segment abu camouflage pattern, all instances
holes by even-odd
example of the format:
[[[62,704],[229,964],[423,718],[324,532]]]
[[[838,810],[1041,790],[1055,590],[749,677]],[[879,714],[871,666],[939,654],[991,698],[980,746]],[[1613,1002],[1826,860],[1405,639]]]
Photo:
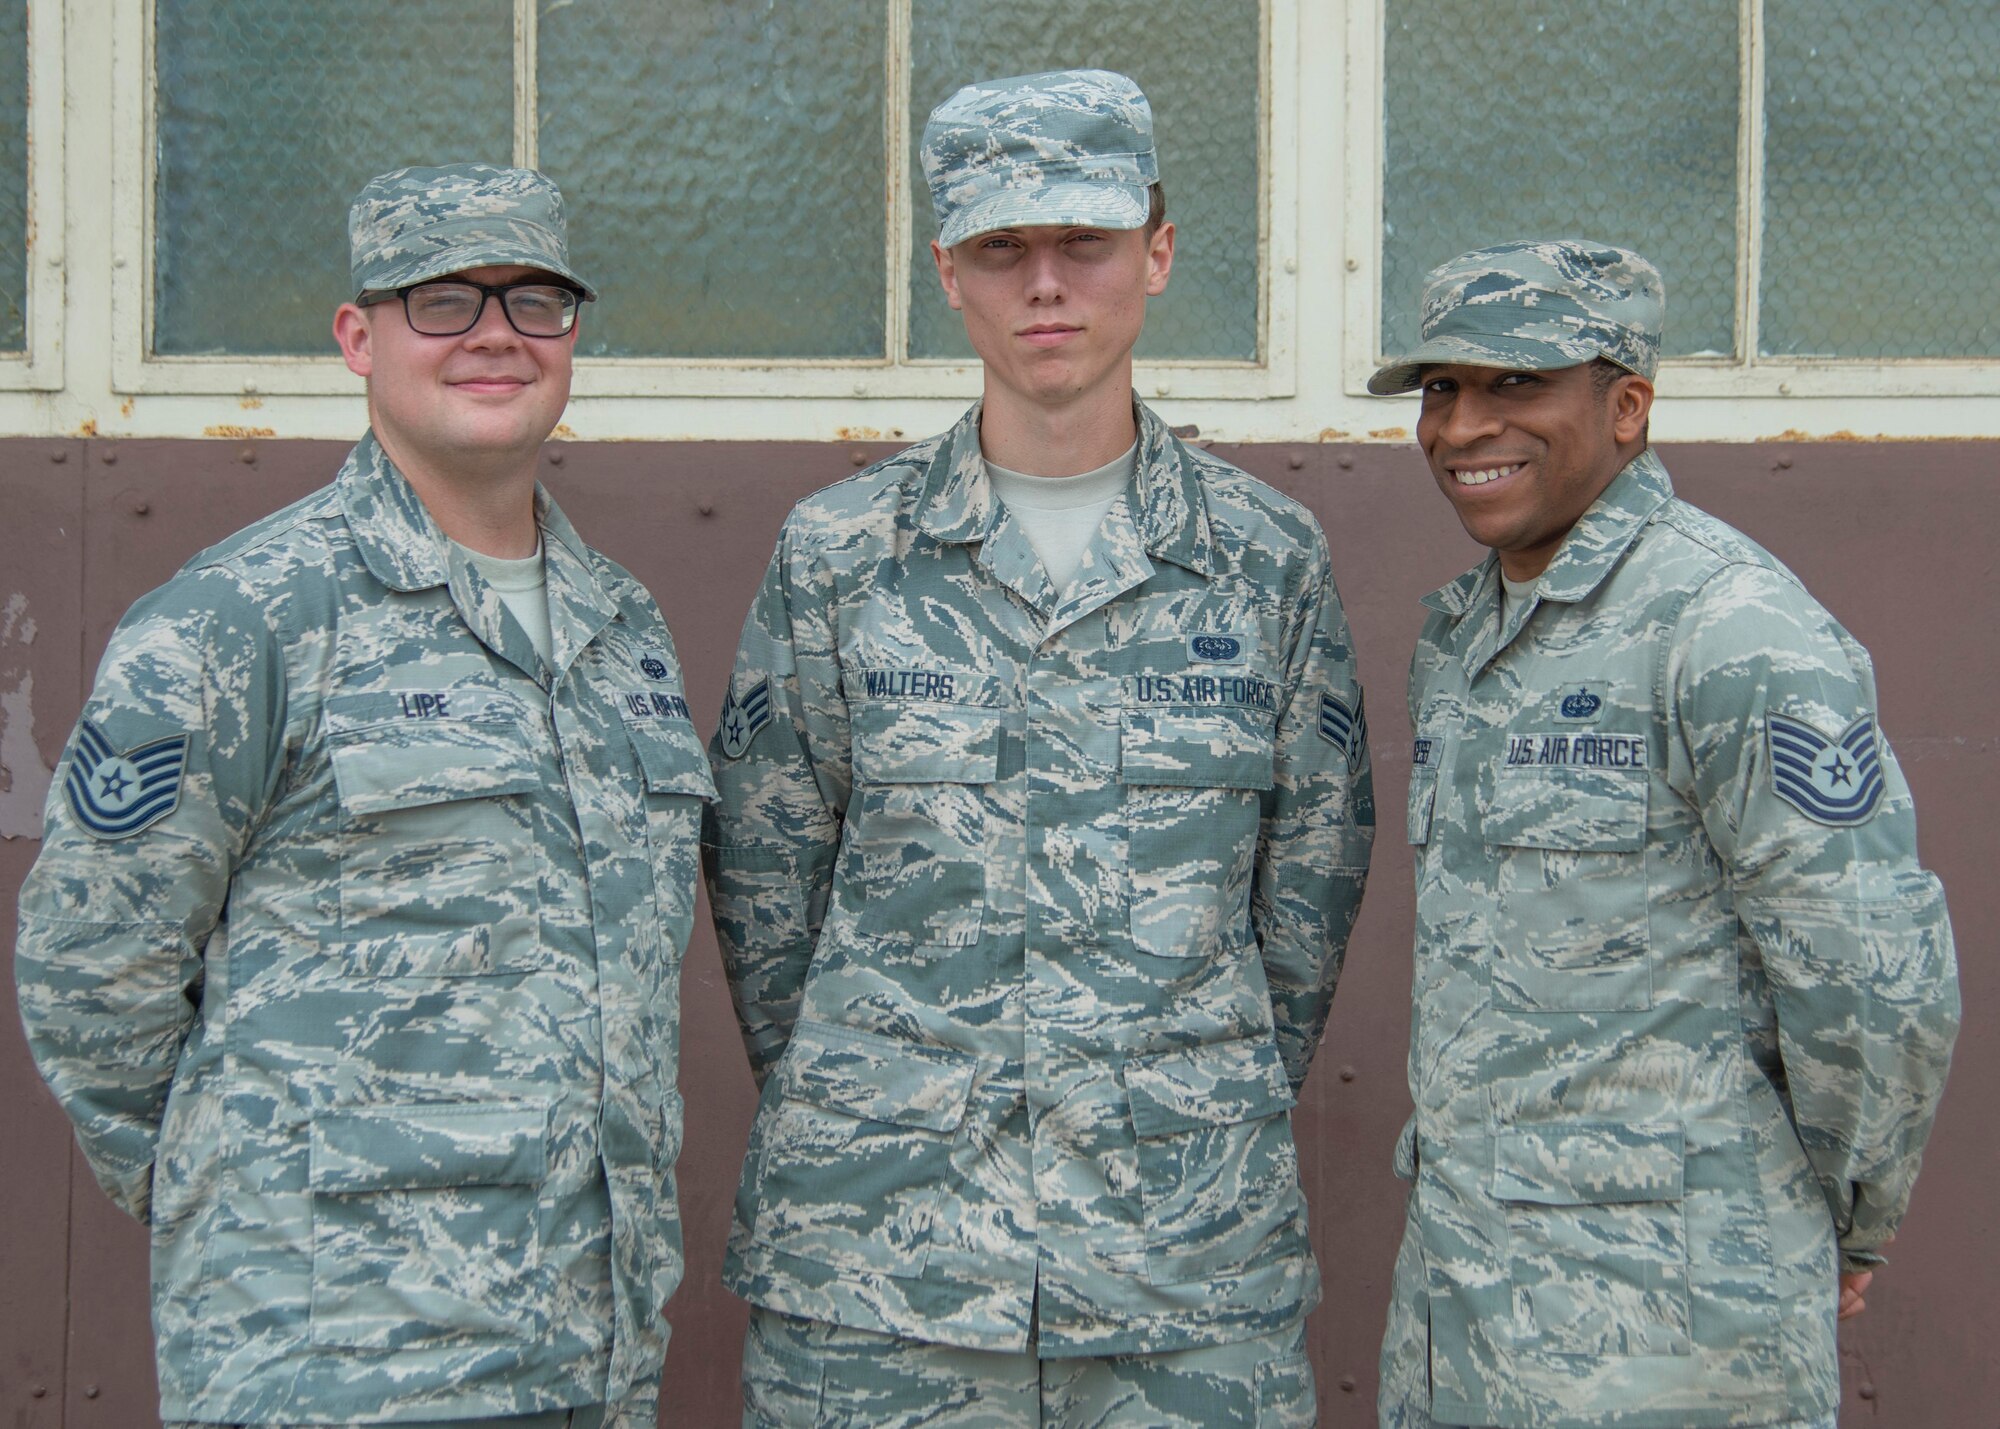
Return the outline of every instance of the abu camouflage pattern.
[[[1621,472],[1568,536],[1529,599],[1501,601],[1495,558],[1435,594],[1413,662],[1409,705],[1422,757],[1413,759],[1407,834],[1416,851],[1417,925],[1409,1077],[1416,1110],[1397,1149],[1398,1174],[1415,1181],[1382,1360],[1383,1425],[1470,1424],[1529,1429],[1767,1425],[1831,1415],[1837,1405],[1836,1272],[1871,1267],[1903,1215],[1947,1069],[1959,1014],[1953,944],[1941,886],[1918,865],[1910,792],[1886,742],[1876,742],[1883,788],[1867,817],[1816,820],[1785,795],[1767,731],[1778,721],[1839,733],[1876,711],[1867,654],[1771,556],[1722,523],[1677,499],[1659,459],[1645,452]]]
[[[1136,483],[1113,505],[1069,588],[1058,593],[984,471],[976,406],[953,430],[804,501],[791,515],[742,635],[731,699],[767,687],[772,717],[740,745],[719,734],[711,753],[721,797],[704,841],[719,940],[763,1100],[751,1136],[724,1277],[751,1302],[812,1319],[985,1350],[1068,1356],[1167,1350],[1248,1338],[1287,1326],[1318,1298],[1287,1113],[1318,1044],[1365,876],[1373,819],[1369,763],[1319,734],[1322,693],[1359,708],[1353,652],[1320,532],[1306,511],[1239,471],[1178,441],[1141,405]],[[1233,666],[1190,657],[1196,635],[1233,645]]]
[[[1172,1352],[1094,1357],[1041,1358],[1032,1353],[968,1349],[797,1318],[753,1308],[744,1354],[745,1429],[799,1429],[803,1426],[850,1426],[854,1429],[931,1429],[946,1422],[954,1429],[1221,1429],[1309,1429],[1318,1422],[1303,1320],[1254,1338]]]
[[[947,249],[977,234],[1015,226],[1077,225],[1127,230],[1143,227],[1149,212],[1148,188],[1159,180],[1150,105],[1136,84],[1124,75],[1102,70],[1069,70],[984,81],[963,87],[931,113],[922,134],[921,158],[940,231],[938,243]]]
[[[1369,378],[1368,389],[1379,396],[1405,392],[1418,385],[1420,368],[1427,364],[1453,364],[1533,370],[1571,367],[1603,357],[1649,380],[1657,371],[1665,300],[1662,276],[1644,256],[1612,245],[1574,239],[1514,241],[1472,251],[1440,265],[1425,277],[1419,347],[1392,359]]]
[[[186,735],[189,749],[177,808],[119,838],[81,823],[57,777],[41,854],[21,894],[16,970],[28,1042],[107,1192],[151,1227],[159,1377],[165,1418],[231,1423],[410,1414],[439,1419],[530,1413],[613,1396],[648,1425],[666,1337],[659,1313],[683,1270],[673,1177],[682,1117],[676,1086],[679,960],[692,919],[700,805],[713,790],[658,608],[632,578],[584,546],[558,508],[537,494],[555,658],[547,669],[492,587],[449,544],[371,435],[355,448],[334,484],[204,554],[134,607],[112,639],[81,725],[120,751]]]
[[[352,288],[355,295],[396,289],[476,267],[520,265],[544,270],[574,282],[592,300],[597,291],[572,268],[567,248],[564,200],[554,183],[536,170],[471,163],[405,168],[373,177],[354,197],[348,218]]]

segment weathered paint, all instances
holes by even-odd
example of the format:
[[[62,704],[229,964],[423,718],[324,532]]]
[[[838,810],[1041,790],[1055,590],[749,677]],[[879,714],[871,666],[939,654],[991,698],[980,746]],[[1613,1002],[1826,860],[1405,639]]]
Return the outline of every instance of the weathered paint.
[[[1741,527],[1784,559],[1875,655],[1887,729],[1919,799],[1925,862],[1943,876],[1965,944],[1962,972],[1968,1027],[1910,1218],[1862,1318],[1842,1332],[1847,1422],[1946,1427],[1990,1423],[2000,1375],[1989,1348],[2000,1336],[2000,1235],[1985,1207],[2000,1173],[2000,1142],[1982,1133],[1978,1105],[2000,1082],[2000,1051],[1975,1031],[2000,1010],[2000,971],[1976,954],[1976,931],[2000,919],[1991,810],[2000,806],[2000,664],[1992,657],[2000,607],[1990,535],[2000,514],[2000,443],[1797,443],[1664,447],[1680,492]],[[54,766],[97,656],[122,610],[198,548],[328,480],[346,446],[325,441],[0,441],[0,609],[18,592],[37,624],[33,643],[0,644],[0,691],[16,664],[33,674],[34,745],[45,768]],[[0,1195],[0,1423],[44,1429],[128,1429],[153,1423],[143,1232],[109,1207],[70,1150],[66,1124],[33,1075],[12,1016],[0,1019],[0,1140],[11,1161]],[[1408,1105],[1402,1077],[1411,927],[1408,847],[1384,838],[1324,1048],[1295,1119],[1328,1295],[1309,1332],[1328,1429],[1372,1426],[1375,1360],[1402,1206],[1389,1152]],[[700,723],[713,721],[745,610],[789,504],[898,443],[552,444],[544,475],[580,529],[650,585],[672,622]],[[1394,809],[1407,790],[1409,731],[1400,693],[1423,594],[1477,558],[1410,448],[1328,442],[1215,448],[1314,508],[1326,529],[1368,685],[1379,803]],[[718,1284],[723,1241],[754,1098],[704,911],[686,964],[683,1074],[688,1114],[682,1181],[689,1275],[674,1304],[663,1423],[697,1429],[736,1422],[736,1360],[747,1313]],[[34,844],[0,839],[0,939],[11,945],[13,899]]]

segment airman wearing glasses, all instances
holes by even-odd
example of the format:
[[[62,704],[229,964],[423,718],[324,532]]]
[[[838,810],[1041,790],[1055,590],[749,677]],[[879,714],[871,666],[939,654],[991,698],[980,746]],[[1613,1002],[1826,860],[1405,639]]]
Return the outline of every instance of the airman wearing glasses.
[[[643,587],[584,543],[534,478],[539,449],[566,405],[581,306],[597,295],[569,263],[561,196],[538,172],[466,164],[386,173],[365,185],[349,214],[354,300],[339,307],[333,329],[348,367],[367,380],[370,427],[330,486],[209,550],[133,608],[114,636],[49,800],[44,848],[23,892],[16,974],[31,1047],[107,1193],[151,1227],[161,1415],[171,1425],[408,1424],[549,1429],[651,1429],[665,1347],[660,1313],[683,1270],[675,1194],[678,963],[691,923],[700,806],[713,792],[666,624]]]

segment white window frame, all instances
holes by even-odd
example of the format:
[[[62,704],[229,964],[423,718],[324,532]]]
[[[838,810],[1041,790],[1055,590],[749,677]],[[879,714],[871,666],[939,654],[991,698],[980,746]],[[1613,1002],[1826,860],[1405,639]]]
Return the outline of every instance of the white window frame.
[[[27,123],[27,222],[25,260],[25,351],[0,355],[0,391],[56,392],[64,386],[63,342],[66,290],[65,275],[64,0],[29,0],[27,7],[27,69],[29,96]]]
[[[1738,38],[1739,96],[1737,175],[1736,351],[1732,355],[1670,358],[1662,362],[1659,387],[1668,396],[1702,398],[1789,397],[2000,396],[2000,359],[1863,359],[1775,357],[1758,355],[1763,228],[1765,0],[1739,0]],[[1367,378],[1387,357],[1379,351],[1382,310],[1380,275],[1385,271],[1381,216],[1386,127],[1385,27],[1389,0],[1347,0],[1348,166],[1352,202],[1346,232],[1348,281],[1345,305],[1344,392],[1365,396]]]
[[[114,391],[133,394],[348,395],[354,380],[338,357],[161,356],[152,350],[156,82],[154,0],[114,0],[116,31],[113,61],[114,214],[112,373]],[[1298,155],[1301,7],[1319,0],[1262,0],[1259,178],[1258,354],[1253,360],[1160,360],[1139,365],[1134,380],[1142,394],[1195,399],[1267,399],[1291,396],[1297,388],[1298,171],[1295,163],[1273,164],[1272,155]],[[621,397],[812,398],[960,398],[979,389],[976,361],[891,358],[834,359],[578,358],[573,391],[577,398]],[[907,350],[912,204],[928,201],[909,185],[909,56],[911,0],[883,0],[889,16],[884,58],[889,198],[885,206],[886,352]],[[532,165],[537,152],[535,84],[537,0],[513,0],[515,35],[514,162]]]

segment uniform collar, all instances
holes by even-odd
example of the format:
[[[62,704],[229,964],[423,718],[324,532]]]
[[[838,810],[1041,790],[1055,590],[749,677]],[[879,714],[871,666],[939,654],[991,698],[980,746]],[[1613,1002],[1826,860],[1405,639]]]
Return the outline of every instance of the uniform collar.
[[[523,657],[525,644],[509,639],[499,596],[469,562],[451,560],[449,542],[407,479],[393,464],[371,431],[354,447],[335,482],[339,500],[362,559],[373,575],[391,590],[412,592],[447,586],[467,623],[489,646],[532,673],[532,660]],[[537,483],[534,494],[535,515],[541,537],[556,667],[561,670],[619,611],[604,586],[598,562],[552,497]]]
[[[1192,456],[1159,417],[1134,395],[1138,435],[1134,492],[1135,526],[1147,554],[1206,576],[1213,573],[1213,550],[1205,502]],[[979,442],[979,422],[984,403],[975,403],[954,427],[933,455],[916,519],[919,528],[938,541],[948,543],[984,542],[992,535],[1003,510],[986,473]]]
[[[1669,474],[1650,447],[1625,466],[1566,536],[1550,564],[1537,581],[1536,592],[1539,600],[1572,603],[1586,599],[1615,567],[1650,517],[1674,495]],[[1425,606],[1455,618],[1478,606],[1483,594],[1499,587],[1498,555],[1489,551],[1484,562],[1422,599]]]

